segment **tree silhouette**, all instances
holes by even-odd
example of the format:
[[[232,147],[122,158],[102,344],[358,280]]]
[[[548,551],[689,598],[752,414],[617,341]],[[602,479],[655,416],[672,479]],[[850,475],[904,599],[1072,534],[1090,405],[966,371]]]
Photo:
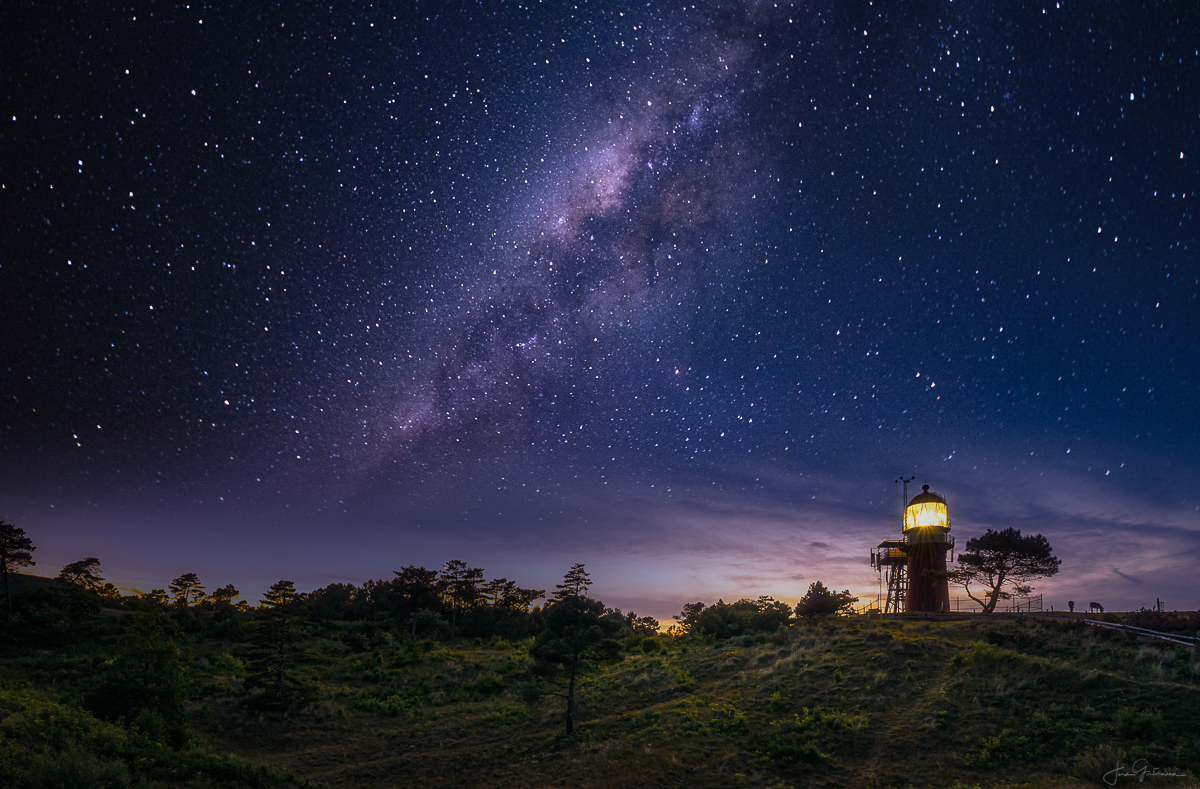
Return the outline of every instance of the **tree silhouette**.
[[[812,617],[824,615],[834,615],[850,612],[854,603],[859,599],[847,590],[840,592],[835,592],[826,588],[821,581],[811,583],[807,592],[798,602],[795,608],[796,617]]]
[[[564,576],[563,582],[556,585],[554,600],[560,600],[570,596],[586,596],[592,582],[589,575],[584,569],[585,565],[577,562]]]
[[[753,632],[773,632],[790,621],[792,612],[788,605],[769,596],[761,596],[756,600],[742,599],[730,604],[720,600],[714,605],[707,607],[701,602],[686,604],[680,614],[674,617],[689,635],[709,635],[718,638],[726,638]]]
[[[987,530],[984,535],[968,540],[965,552],[959,555],[956,569],[948,573],[949,579],[962,585],[970,598],[983,606],[983,614],[993,613],[998,601],[1013,597],[1004,587],[1011,584],[1014,593],[1027,594],[1032,588],[1028,583],[1034,579],[1052,576],[1058,572],[1061,561],[1052,554],[1052,548],[1043,535],[1022,536],[1020,530],[1009,527],[1001,531]],[[982,600],[971,593],[970,585],[974,583],[979,584],[984,588]]]
[[[57,578],[73,585],[79,586],[90,591],[98,591],[102,586],[104,579],[98,573],[100,566],[100,560],[94,557],[89,557],[64,566]]]
[[[97,590],[97,593],[103,602],[112,605],[119,605],[122,601],[122,595],[119,589],[111,582],[105,582],[102,587]]]
[[[559,685],[563,693],[553,693],[566,701],[565,721],[567,735],[572,734],[575,705],[575,690],[580,673],[592,666],[620,660],[622,647],[615,637],[622,629],[622,621],[613,617],[606,617],[604,603],[576,594],[569,594],[549,604],[545,614],[545,629],[538,635],[528,651],[534,674],[562,680],[564,684]]]
[[[647,616],[639,616],[634,612],[623,613],[620,609],[610,608],[606,610],[605,617],[619,623],[621,637],[631,636],[648,637],[656,636],[658,633],[659,623],[657,619]]]
[[[392,583],[392,591],[401,610],[399,613],[407,618],[411,627],[411,636],[416,639],[418,621],[418,612],[423,611],[435,612],[439,607],[444,589],[436,571],[410,565],[394,572],[395,578]]]
[[[700,617],[707,607],[701,600],[694,603],[688,603],[684,605],[681,613],[672,617],[675,620],[680,623],[680,626],[683,631],[691,635],[696,635],[700,633]]]
[[[515,582],[502,578],[491,580],[481,588],[482,595],[495,609],[507,611],[515,611],[526,612],[534,601],[544,597],[545,590],[525,589],[517,586]]]
[[[186,573],[172,581],[168,587],[173,595],[176,605],[182,608],[187,608],[189,604],[189,599],[198,598],[204,588],[195,573]]]
[[[232,606],[234,599],[241,593],[231,584],[228,584],[215,590],[208,597],[216,607]]]
[[[155,610],[166,607],[170,603],[164,589],[153,589],[148,592],[142,594],[139,598],[144,605],[144,609],[149,610]]]
[[[451,560],[444,565],[441,576],[445,596],[451,608],[451,641],[455,637],[457,610],[473,605],[480,599],[479,587],[484,583],[484,570],[480,568],[469,568],[462,560]]]
[[[277,704],[282,698],[285,684],[298,685],[297,681],[286,674],[285,668],[292,650],[291,639],[300,597],[291,580],[279,580],[264,594],[258,618],[256,634],[256,649],[245,684],[248,689],[259,687],[268,688],[271,697]]]
[[[3,577],[3,583],[9,619],[12,615],[12,602],[9,583],[9,575],[10,571],[23,567],[33,566],[32,553],[35,549],[24,530],[6,522],[0,521],[0,573]]]

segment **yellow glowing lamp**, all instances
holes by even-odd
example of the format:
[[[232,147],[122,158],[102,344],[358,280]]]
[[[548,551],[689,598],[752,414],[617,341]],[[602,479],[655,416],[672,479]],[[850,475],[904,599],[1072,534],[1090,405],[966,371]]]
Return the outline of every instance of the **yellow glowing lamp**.
[[[917,529],[938,529],[942,531],[950,531],[950,522],[947,506],[944,498],[935,493],[929,492],[929,485],[923,485],[922,493],[915,495],[906,508],[904,514],[903,528],[905,533]]]

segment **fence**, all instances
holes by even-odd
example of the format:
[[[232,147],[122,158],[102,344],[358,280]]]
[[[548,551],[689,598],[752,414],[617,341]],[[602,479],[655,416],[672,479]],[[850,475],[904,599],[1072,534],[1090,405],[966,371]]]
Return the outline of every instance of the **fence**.
[[[1035,596],[1015,597],[1005,600],[998,601],[995,611],[997,613],[1031,613],[1043,611],[1043,595],[1039,594]],[[983,606],[969,597],[956,597],[951,598],[951,611],[957,613],[981,613]]]
[[[1043,595],[1016,597],[999,601],[993,612],[997,613],[1024,614],[1038,613],[1043,611]],[[949,610],[943,613],[982,613],[982,605],[968,597],[956,597],[951,598]],[[855,608],[855,613],[861,615],[880,614],[880,602],[876,600],[870,600],[863,605]]]

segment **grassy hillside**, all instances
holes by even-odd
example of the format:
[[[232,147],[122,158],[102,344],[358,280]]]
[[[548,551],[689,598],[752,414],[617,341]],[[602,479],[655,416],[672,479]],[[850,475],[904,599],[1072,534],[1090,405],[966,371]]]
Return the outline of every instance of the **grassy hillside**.
[[[0,785],[9,789],[116,789],[132,786],[147,787],[204,786],[249,787],[286,787],[306,784],[282,770],[244,760],[227,753],[216,754],[194,743],[175,750],[138,729],[102,721],[75,705],[65,701],[53,690],[35,690],[18,681],[7,680],[0,685]],[[15,666],[5,665],[5,675],[11,677]],[[62,674],[73,670],[61,665]],[[30,673],[41,674],[40,667]]]
[[[182,637],[189,657],[189,710],[194,738],[186,759],[211,762],[207,785],[283,785],[306,778],[322,786],[629,786],[848,786],[1103,786],[1106,773],[1140,759],[1161,772],[1188,772],[1188,778],[1144,774],[1142,783],[1154,786],[1192,785],[1200,767],[1200,664],[1189,650],[1161,647],[1086,627],[1005,620],[958,622],[880,622],[845,619],[797,625],[773,635],[710,643],[663,638],[629,642],[627,659],[585,680],[575,736],[562,734],[562,700],[545,696],[528,671],[524,645],[498,640],[447,645],[357,624],[328,623],[310,629],[294,666],[306,689],[286,710],[256,711],[240,685],[246,670],[240,641]],[[102,646],[89,654],[59,652],[4,660],[0,735],[12,755],[14,708],[22,704],[58,705],[80,718],[88,715],[73,705],[104,658]],[[93,742],[108,735],[90,733],[58,751],[108,753],[108,764],[121,760],[118,747]],[[167,786],[174,780],[166,767],[146,776]],[[27,730],[22,759],[37,755]],[[1118,785],[1136,782],[1138,777],[1118,777]]]

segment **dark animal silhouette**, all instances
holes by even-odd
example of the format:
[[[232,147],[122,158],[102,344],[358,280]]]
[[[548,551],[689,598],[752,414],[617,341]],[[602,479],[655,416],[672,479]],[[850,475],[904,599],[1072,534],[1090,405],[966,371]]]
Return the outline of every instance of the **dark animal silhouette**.
[[[1073,613],[1075,606],[1075,602],[1073,601],[1068,601],[1069,610],[1072,614]]]
[[[1090,602],[1089,605],[1089,611],[1099,611],[1099,613],[1103,613],[1104,609],[1102,605],[1097,602]]]

